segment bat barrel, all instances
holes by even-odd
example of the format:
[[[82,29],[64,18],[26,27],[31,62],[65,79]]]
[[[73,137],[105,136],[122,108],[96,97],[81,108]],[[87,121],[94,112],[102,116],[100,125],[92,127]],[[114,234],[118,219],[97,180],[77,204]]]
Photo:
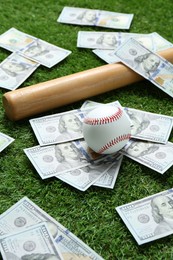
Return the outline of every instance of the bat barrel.
[[[136,73],[126,66],[120,63],[114,64],[109,64],[95,68],[62,77],[30,86],[21,88],[8,92],[3,95],[3,105],[7,116],[10,120],[15,121],[35,115],[56,108],[81,100],[119,88],[139,81],[143,79],[143,77]],[[162,56],[169,61],[173,63],[173,48],[171,48],[158,53]]]

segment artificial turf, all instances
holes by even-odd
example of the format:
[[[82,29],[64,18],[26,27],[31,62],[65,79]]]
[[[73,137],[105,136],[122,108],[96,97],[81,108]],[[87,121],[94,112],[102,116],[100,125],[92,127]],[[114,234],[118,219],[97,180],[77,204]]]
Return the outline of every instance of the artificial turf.
[[[0,154],[0,214],[5,211],[24,196],[28,197],[40,207],[66,227],[99,254],[106,260],[123,259],[147,260],[164,259],[173,259],[173,236],[169,236],[141,246],[137,244],[115,210],[117,206],[139,199],[173,187],[173,166],[163,176],[158,173],[127,158],[123,158],[120,170],[114,189],[113,190],[91,186],[86,192],[81,192],[57,179],[53,178],[42,180],[22,150],[37,145],[37,141],[29,123],[31,117],[15,122],[10,121],[5,114],[2,102],[2,96],[8,91],[0,88],[0,132],[12,137],[16,140]],[[147,1],[141,0],[111,0],[103,1],[97,0],[93,1],[89,0],[36,0],[8,0],[0,2],[0,35],[12,27],[58,46],[72,51],[72,54],[59,64],[50,69],[40,66],[20,87],[28,86],[99,66],[105,65],[104,61],[100,59],[89,49],[76,48],[78,30],[103,31],[119,31],[135,33],[149,33],[156,32],[169,41],[173,43],[173,18],[172,14],[173,6],[173,0],[152,0]],[[90,98],[90,100],[106,103],[118,100],[124,106],[161,114],[173,116],[172,98],[146,80],[137,83]],[[69,6],[95,9],[134,14],[134,18],[129,30],[117,30],[97,27],[61,24],[56,21],[64,6]],[[84,100],[52,110],[36,116],[48,115],[79,108]],[[0,60],[2,61],[11,53],[1,47],[0,52]],[[169,140],[173,142],[173,137],[171,133]]]

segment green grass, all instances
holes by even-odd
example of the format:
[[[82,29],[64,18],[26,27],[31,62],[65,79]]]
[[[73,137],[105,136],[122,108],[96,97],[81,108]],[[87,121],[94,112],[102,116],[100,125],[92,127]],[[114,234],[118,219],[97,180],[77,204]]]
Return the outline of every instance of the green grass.
[[[2,103],[2,95],[8,91],[0,88],[0,131],[16,139],[15,141],[0,154],[0,213],[2,213],[24,196],[27,196],[40,207],[66,227],[105,259],[110,260],[118,259],[123,260],[129,259],[142,260],[173,259],[173,235],[139,247],[134,239],[116,212],[115,207],[153,194],[173,187],[173,166],[163,176],[125,157],[122,164],[114,190],[92,187],[85,192],[81,192],[55,178],[42,180],[24,154],[23,149],[33,146],[38,144],[27,118],[17,122],[12,122],[6,117]],[[173,24],[173,0],[167,0],[139,0],[118,0],[96,1],[72,0],[7,0],[0,3],[0,34],[12,27],[51,43],[63,48],[71,50],[72,54],[62,62],[51,69],[40,66],[20,87],[29,86],[34,84],[106,64],[92,53],[90,49],[77,49],[76,44],[78,30],[116,31],[115,30],[62,24],[55,22],[64,6],[82,7],[126,13],[134,13],[134,18],[130,30],[123,32],[146,33],[157,32],[168,40],[173,42],[172,28]],[[157,113],[173,116],[172,98],[167,95],[149,82],[145,80],[139,83],[90,98],[94,101],[105,103],[117,100],[124,106],[135,108]],[[80,107],[84,101],[80,101],[73,104],[58,108],[36,116],[47,115],[70,110]],[[0,53],[1,62],[11,53],[1,48]],[[172,133],[169,140],[173,141]]]

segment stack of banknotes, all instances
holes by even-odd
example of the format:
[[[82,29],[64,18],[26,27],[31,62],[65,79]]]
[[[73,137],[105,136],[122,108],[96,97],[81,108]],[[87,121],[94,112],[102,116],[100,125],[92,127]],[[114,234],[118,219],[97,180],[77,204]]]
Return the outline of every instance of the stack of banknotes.
[[[141,164],[163,175],[173,164],[173,143],[168,141],[173,125],[173,117],[124,107],[123,108],[127,116],[127,120],[130,120],[132,137],[123,149],[116,153],[109,155],[102,155],[94,153],[88,146],[83,137],[82,126],[85,115],[92,109],[101,104],[88,100],[83,103],[81,108],[61,113],[30,119],[29,121],[39,144],[33,147],[25,148],[24,152],[42,179],[55,177],[76,188],[82,191],[87,190],[91,185],[113,189],[115,184],[122,161],[124,155]],[[108,104],[122,107],[119,100]]]
[[[39,260],[43,259],[62,260],[85,260],[89,259],[98,260],[102,260],[104,259],[77,237],[61,224],[49,215],[32,201],[28,197],[24,197],[12,206],[0,216],[0,251],[4,260],[31,260],[35,259]]]

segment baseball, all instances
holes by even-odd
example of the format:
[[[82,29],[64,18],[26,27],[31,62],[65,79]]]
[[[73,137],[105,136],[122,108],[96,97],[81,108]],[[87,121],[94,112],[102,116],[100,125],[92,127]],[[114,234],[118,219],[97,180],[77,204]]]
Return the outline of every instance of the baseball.
[[[111,154],[116,152],[123,148],[129,140],[131,136],[131,128],[130,121],[128,117],[122,108],[114,105],[99,105],[99,106],[90,111],[85,117],[83,123],[83,135],[86,142],[89,147],[95,152],[101,154]]]

